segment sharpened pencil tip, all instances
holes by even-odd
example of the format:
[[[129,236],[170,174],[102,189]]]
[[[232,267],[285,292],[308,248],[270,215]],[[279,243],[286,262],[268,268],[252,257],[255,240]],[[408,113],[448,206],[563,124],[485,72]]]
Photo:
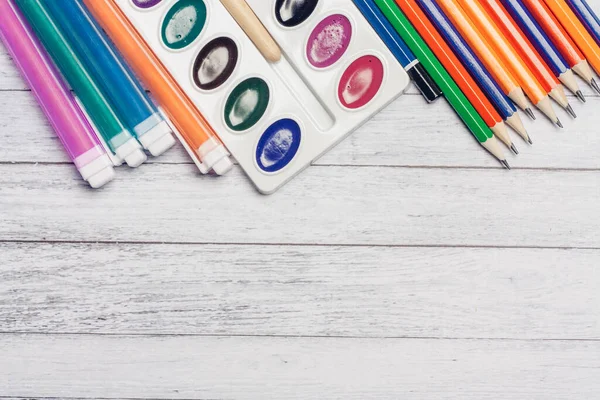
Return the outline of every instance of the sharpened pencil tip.
[[[515,145],[513,144],[515,143],[511,143],[510,148],[511,151],[516,155],[520,154],[519,153],[519,152]]]
[[[503,166],[505,169],[510,170],[511,170],[511,168],[509,164],[506,160],[500,160],[500,162]]]
[[[570,104],[566,107],[566,111],[574,118],[577,118],[577,116],[573,109],[571,105]]]
[[[563,124],[561,123],[560,119],[557,119],[556,122],[555,122],[558,127],[563,128],[564,128]]]
[[[527,142],[531,145],[533,145],[533,142],[530,136],[528,134],[527,138]]]
[[[592,87],[596,92],[600,94],[600,87],[598,85],[597,81],[593,78],[592,78],[590,83]]]
[[[531,109],[531,107],[530,109],[529,107],[524,110],[526,113],[532,120],[536,120],[536,116],[535,115]]]
[[[576,95],[581,102],[586,103],[586,99],[582,91],[581,90],[577,90],[579,91],[576,91]]]

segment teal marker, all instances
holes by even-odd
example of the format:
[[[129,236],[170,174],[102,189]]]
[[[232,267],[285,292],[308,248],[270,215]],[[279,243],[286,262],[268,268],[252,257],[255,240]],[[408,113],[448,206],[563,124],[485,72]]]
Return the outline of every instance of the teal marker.
[[[45,7],[61,32],[84,65],[94,82],[111,103],[120,119],[139,141],[152,155],[157,156],[163,153],[176,143],[169,126],[138,82],[124,61],[112,46],[105,35],[91,17],[83,4],[75,0],[41,0],[41,4]]]
[[[86,70],[83,64],[56,25],[40,0],[15,0],[15,3],[20,9],[53,60],[75,93],[106,145],[119,160],[124,160],[130,167],[136,167],[140,165],[146,160],[146,156],[140,144],[119,119],[110,104]]]

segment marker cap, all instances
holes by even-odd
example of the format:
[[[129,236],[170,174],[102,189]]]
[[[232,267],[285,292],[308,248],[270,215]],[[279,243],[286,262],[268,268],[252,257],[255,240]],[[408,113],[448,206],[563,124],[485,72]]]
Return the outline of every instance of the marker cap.
[[[135,168],[139,166],[147,160],[147,157],[142,148],[140,144],[136,139],[132,138],[116,149],[116,154],[119,158],[124,160],[129,166]]]
[[[216,174],[219,175],[223,175],[230,171],[233,167],[233,163],[229,157],[229,153],[222,144],[218,146],[202,157],[202,163],[204,164]]]
[[[429,74],[421,63],[417,64],[409,70],[407,72],[411,79],[428,103],[432,102],[443,95],[442,91]]]
[[[145,133],[138,138],[143,147],[149,151],[154,156],[158,156],[162,154],[172,147],[176,142],[171,129],[166,121],[161,121],[161,122]]]
[[[79,172],[84,180],[87,181],[92,188],[99,188],[103,186],[114,179],[115,173],[112,162],[106,154],[104,154],[83,166],[78,168]]]

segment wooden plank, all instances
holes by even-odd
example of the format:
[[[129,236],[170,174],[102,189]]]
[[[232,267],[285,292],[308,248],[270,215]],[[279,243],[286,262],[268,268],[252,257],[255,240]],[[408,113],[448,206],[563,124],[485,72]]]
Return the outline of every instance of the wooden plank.
[[[597,172],[573,171],[521,171],[453,169],[414,169],[375,167],[312,167],[275,195],[263,196],[256,193],[238,168],[225,177],[200,177],[192,165],[149,165],[134,171],[124,169],[117,180],[104,190],[96,191],[87,188],[70,165],[7,165],[0,165],[0,240],[101,241],[133,241],[211,243],[347,244],[540,247],[600,247],[599,217],[600,179]]]
[[[0,380],[0,393],[5,396],[34,397],[64,397],[222,399],[301,399],[316,398],[339,399],[365,399],[530,400],[590,400],[600,392],[600,342],[560,341],[529,342],[525,341],[374,339],[239,337],[212,337],[84,336],[10,335],[0,335],[0,353],[9,368],[3,372],[6,379]]]
[[[399,337],[508,338],[531,339],[600,339],[600,274],[596,273],[600,251],[524,249],[425,248],[288,246],[96,244],[52,244],[0,243],[0,281],[11,290],[0,291],[0,332],[153,333],[174,334]]]
[[[459,167],[473,167],[498,168],[498,163],[475,142],[443,101],[426,107],[423,100],[416,96],[405,96],[395,102],[352,136],[315,163],[319,165],[365,165]],[[535,123],[526,121],[535,143],[531,148],[516,137],[515,141],[523,154],[518,157],[509,156],[509,162],[517,168],[600,169],[600,136],[597,128],[600,124],[600,114],[594,111],[600,108],[600,98],[589,99],[587,107],[579,109],[581,117],[575,121],[563,118],[566,128],[563,132],[554,128],[547,121],[540,119]],[[0,114],[0,131],[2,135],[2,145],[0,149],[0,162],[69,162],[64,151],[29,92],[0,92],[0,109],[7,111]],[[177,148],[150,162],[165,163],[192,163],[181,149]]]

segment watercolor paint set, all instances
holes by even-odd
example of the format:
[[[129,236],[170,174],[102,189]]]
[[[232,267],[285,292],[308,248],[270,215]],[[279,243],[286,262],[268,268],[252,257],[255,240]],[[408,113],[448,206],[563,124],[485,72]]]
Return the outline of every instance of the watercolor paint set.
[[[309,1],[256,0],[247,2],[281,49],[281,58],[271,58],[262,53],[221,1],[217,0],[116,0],[117,5],[215,131],[261,193],[272,193],[364,123],[403,92],[409,83],[408,75],[352,2],[347,0]]]

